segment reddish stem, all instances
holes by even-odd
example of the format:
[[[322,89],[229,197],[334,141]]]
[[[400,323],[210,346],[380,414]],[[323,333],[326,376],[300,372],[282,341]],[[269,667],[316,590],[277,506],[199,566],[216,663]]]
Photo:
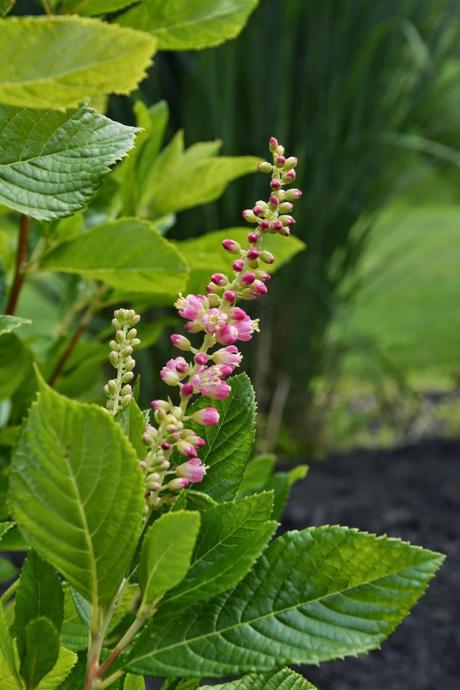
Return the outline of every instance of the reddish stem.
[[[28,244],[30,225],[30,221],[29,217],[25,215],[20,215],[20,228],[17,252],[16,256],[15,273],[5,313],[11,315],[15,313],[19,296],[24,280],[24,268],[28,259]]]

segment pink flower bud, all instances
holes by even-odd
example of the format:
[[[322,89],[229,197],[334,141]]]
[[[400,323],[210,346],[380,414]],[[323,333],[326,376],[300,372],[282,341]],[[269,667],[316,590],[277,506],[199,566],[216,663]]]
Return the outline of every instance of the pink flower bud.
[[[283,156],[277,156],[276,161],[277,166],[282,167],[286,162],[286,158]]]
[[[283,175],[283,179],[287,181],[287,182],[291,182],[295,180],[296,178],[296,174],[295,170],[291,169],[293,170],[289,170]]]
[[[169,443],[168,442],[164,442],[161,444],[161,448],[164,450],[170,450],[171,447]]]
[[[222,365],[220,365],[220,371],[222,378],[226,378],[232,374],[235,367],[225,364]]]
[[[228,281],[227,276],[226,276],[222,273],[216,273],[212,274],[211,279],[214,284],[218,286],[222,286],[226,285]]]
[[[289,169],[288,170],[296,167],[298,163],[298,161],[297,157],[291,156],[292,157],[288,157],[285,161],[285,169]]]
[[[263,214],[264,210],[262,207],[255,205],[252,210],[255,216],[257,217]]]
[[[211,282],[206,285],[206,290],[208,293],[212,293],[216,294],[219,292],[219,288],[215,283]]]
[[[284,226],[280,229],[279,234],[286,237],[290,236],[291,233],[288,227],[286,226]]]
[[[259,227],[260,227],[262,231],[267,231],[271,229],[271,225],[270,221],[266,220],[264,220],[260,223]]]
[[[282,185],[282,181],[277,178],[275,178],[271,181],[270,185],[273,190],[277,190],[281,189]]]
[[[224,292],[223,296],[224,300],[231,303],[235,301],[237,297],[236,292],[227,290],[227,291]]]
[[[244,261],[240,259],[233,261],[232,267],[235,272],[240,272],[244,267]]]
[[[258,258],[260,254],[260,252],[258,248],[252,247],[247,251],[246,255],[249,260],[254,260]]]
[[[255,222],[257,221],[257,217],[252,210],[253,209],[245,209],[242,213],[243,218],[248,222]]]
[[[251,292],[253,296],[258,297],[259,297],[267,293],[268,291],[267,287],[263,282],[259,280],[255,280],[253,284],[251,286]]]
[[[266,250],[263,250],[260,255],[260,258],[264,263],[269,264],[273,264],[275,260],[275,256]]]
[[[170,337],[172,344],[176,347],[181,350],[186,351],[190,350],[191,346],[191,342],[184,336],[180,334],[172,334]]]
[[[292,203],[288,201],[280,204],[279,208],[279,212],[282,213],[287,213],[291,211],[294,207]]]
[[[199,458],[195,457],[184,463],[176,467],[175,470],[177,475],[186,479],[193,483],[200,483],[206,474],[206,469]]]
[[[231,239],[223,239],[222,244],[223,248],[230,253],[231,253],[235,254],[240,252],[241,250],[241,246],[235,241]]]
[[[151,401],[150,406],[153,410],[161,410],[159,409],[166,411],[169,407],[169,403],[164,400],[159,399]]]
[[[220,415],[216,409],[212,407],[206,407],[194,413],[191,417],[198,423],[204,425],[215,426],[219,421]]]
[[[192,384],[190,383],[186,383],[182,385],[181,390],[181,396],[186,397],[187,397],[191,396],[194,392],[194,388]]]
[[[172,490],[178,490],[187,488],[189,486],[190,482],[187,478],[181,477],[179,477],[174,479],[164,486],[164,488]]]
[[[259,234],[256,232],[250,232],[247,237],[248,241],[250,244],[254,244],[258,242],[259,238]]]
[[[201,365],[205,365],[208,361],[208,355],[205,353],[200,352],[195,355],[194,360],[197,364]]]
[[[182,440],[181,440],[177,443],[176,447],[179,453],[188,457],[195,457],[196,455],[196,450],[194,446],[189,442]]]
[[[275,137],[271,136],[269,140],[269,150],[273,153],[275,153],[277,150],[279,145],[278,141]]]
[[[275,232],[277,232],[283,228],[283,223],[278,219],[272,222],[272,230]]]
[[[288,200],[295,200],[301,198],[302,194],[303,194],[301,190],[300,189],[292,188],[294,189],[286,190],[286,197],[284,197]]]
[[[180,380],[179,376],[177,372],[167,367],[163,367],[160,372],[160,377],[164,383],[171,386],[178,385]]]
[[[245,285],[247,286],[253,283],[255,279],[255,274],[252,272],[245,272],[241,277],[241,282]]]
[[[269,203],[271,208],[274,209],[278,208],[279,204],[279,198],[273,195],[271,197],[270,195]]]
[[[233,367],[239,366],[242,360],[242,356],[235,345],[231,345],[224,348],[217,350],[213,353],[213,360],[218,364],[222,364],[229,365]]]

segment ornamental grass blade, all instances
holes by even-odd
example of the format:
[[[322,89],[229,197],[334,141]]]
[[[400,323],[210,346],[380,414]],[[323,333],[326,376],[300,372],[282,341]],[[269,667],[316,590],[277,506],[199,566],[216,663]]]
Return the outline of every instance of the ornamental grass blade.
[[[168,676],[218,677],[273,670],[288,663],[311,664],[376,649],[410,611],[443,561],[442,555],[394,539],[379,537],[348,528],[327,526],[288,533],[273,542],[250,573],[232,590],[206,603],[177,609],[165,606],[141,635],[127,660],[129,670],[139,673]]]
[[[116,423],[102,408],[69,400],[39,381],[40,394],[23,426],[12,462],[10,481],[10,504],[21,532],[32,547],[61,573],[76,590],[94,606],[107,604],[116,592],[134,551],[140,531],[143,512],[143,483],[138,461],[134,451]]]
[[[114,122],[86,105],[66,113],[55,111],[40,111],[0,105],[0,203],[39,220],[51,220],[70,215],[85,206],[113,165],[124,157],[134,144],[136,129]]]

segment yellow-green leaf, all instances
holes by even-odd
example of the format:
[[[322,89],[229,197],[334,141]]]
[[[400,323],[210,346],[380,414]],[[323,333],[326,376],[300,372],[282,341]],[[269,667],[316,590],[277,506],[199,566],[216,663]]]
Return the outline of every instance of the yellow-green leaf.
[[[155,51],[156,41],[146,33],[123,28],[94,20],[68,16],[64,17],[17,17],[0,20],[0,102],[18,107],[43,108],[67,108],[75,106],[88,97],[107,93],[127,94],[132,91],[143,78]]]

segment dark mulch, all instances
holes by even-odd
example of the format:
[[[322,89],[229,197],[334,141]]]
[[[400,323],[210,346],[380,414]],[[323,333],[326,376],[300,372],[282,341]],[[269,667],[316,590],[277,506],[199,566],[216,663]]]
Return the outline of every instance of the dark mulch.
[[[417,446],[388,451],[366,451],[337,456],[312,466],[308,477],[295,488],[285,515],[284,527],[290,529],[301,528],[308,525],[343,524],[378,533],[385,533],[446,553],[447,559],[430,588],[409,617],[384,645],[382,649],[368,655],[301,669],[305,676],[323,690],[459,690],[460,683],[460,443],[433,441]]]

